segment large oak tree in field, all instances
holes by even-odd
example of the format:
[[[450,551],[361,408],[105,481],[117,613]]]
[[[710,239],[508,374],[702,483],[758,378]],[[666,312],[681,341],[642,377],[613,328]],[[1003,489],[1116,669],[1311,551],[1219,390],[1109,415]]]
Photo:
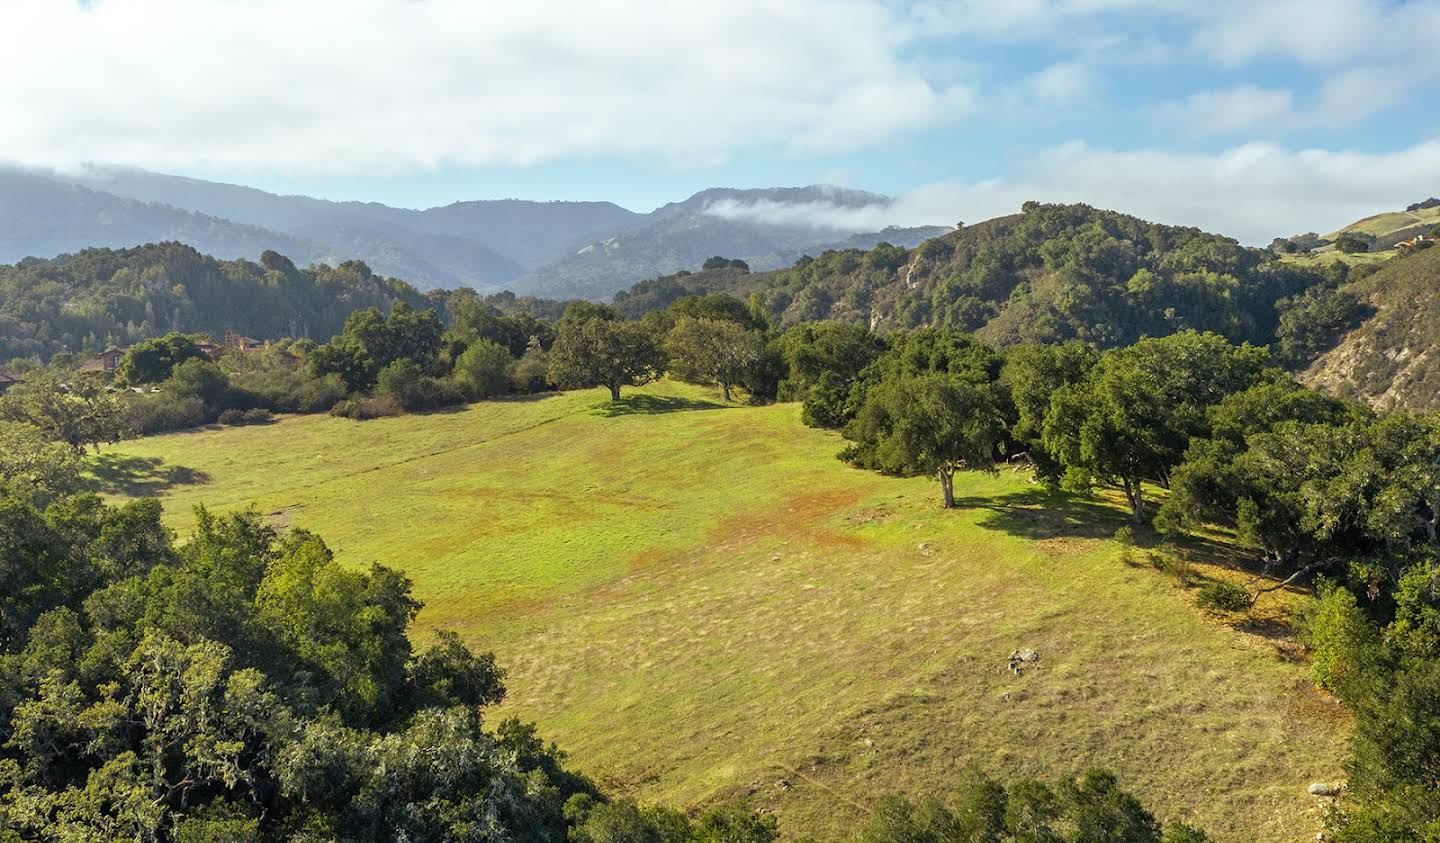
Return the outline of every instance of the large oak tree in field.
[[[845,436],[855,442],[841,456],[857,465],[896,475],[934,474],[940,481],[945,508],[954,508],[953,476],[958,469],[994,471],[994,451],[1003,433],[1003,419],[990,388],[952,375],[929,373],[885,379],[870,389],[856,417],[845,427]]]
[[[602,306],[588,305],[584,317],[573,318],[569,310],[557,326],[557,336],[549,355],[549,379],[563,387],[607,386],[613,400],[620,400],[620,387],[642,385],[658,378],[665,370],[665,356],[657,340],[643,324],[619,320],[611,309]]]
[[[742,382],[764,353],[764,338],[759,332],[746,329],[736,322],[710,318],[695,318],[686,316],[681,318],[666,335],[665,343],[672,365],[688,379],[718,384],[725,402],[731,401],[731,387]]]

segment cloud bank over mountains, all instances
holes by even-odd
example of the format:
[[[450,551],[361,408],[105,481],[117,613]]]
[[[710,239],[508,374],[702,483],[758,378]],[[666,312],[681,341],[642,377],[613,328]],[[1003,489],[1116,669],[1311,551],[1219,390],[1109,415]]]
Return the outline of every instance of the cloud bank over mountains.
[[[1372,213],[1397,206],[1395,197],[1430,195],[1440,183],[1440,140],[1431,140],[1394,153],[1333,152],[1320,149],[1291,149],[1272,143],[1243,144],[1214,155],[1173,153],[1161,150],[1105,150],[1078,143],[1061,145],[1021,164],[1015,177],[974,182],[935,182],[898,196],[892,203],[854,207],[828,202],[799,203],[715,203],[709,212],[725,217],[794,224],[807,220],[814,225],[853,231],[873,231],[888,225],[952,224],[962,221],[973,222],[1018,211],[1023,201],[1082,202],[1172,224],[1190,225],[1236,237],[1246,243],[1260,245],[1279,235],[1306,229],[1326,231]]]

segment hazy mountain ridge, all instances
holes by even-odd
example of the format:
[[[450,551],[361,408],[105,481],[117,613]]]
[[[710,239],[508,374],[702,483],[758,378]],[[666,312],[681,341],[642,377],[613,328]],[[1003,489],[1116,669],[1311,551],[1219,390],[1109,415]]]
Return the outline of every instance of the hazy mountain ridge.
[[[896,229],[865,234],[806,221],[725,218],[710,211],[718,203],[767,203],[801,210],[815,203],[844,208],[888,208],[892,199],[876,194],[827,186],[760,189],[713,188],[641,215],[609,202],[539,202],[515,199],[465,201],[419,211],[369,202],[340,202],[130,169],[106,169],[77,174],[0,171],[8,179],[0,180],[0,262],[76,251],[92,246],[121,247],[168,240],[184,241],[220,258],[254,257],[267,248],[289,255],[301,264],[362,259],[380,274],[401,277],[423,289],[469,286],[484,291],[506,289],[562,297],[604,298],[639,281],[694,266],[714,254],[743,258],[762,269],[786,267],[800,256],[856,242],[867,246],[887,237],[909,247],[945,229]]]
[[[13,263],[27,257],[47,258],[92,247],[120,248],[151,242],[184,241],[202,252],[222,258],[255,257],[268,248],[282,252],[303,263],[321,259],[326,251],[323,245],[312,240],[164,204],[126,198],[26,172],[0,168],[0,263]]]
[[[839,248],[867,248],[883,241],[909,248],[951,229],[938,226],[908,228],[890,227],[878,232],[859,233],[822,222],[823,216],[807,219],[803,213],[767,220],[763,214],[739,215],[715,212],[717,207],[804,208],[821,205],[851,208],[888,208],[893,200],[878,194],[823,185],[798,188],[739,189],[717,188],[702,191],[683,201],[662,206],[648,216],[648,223],[627,233],[592,242],[574,252],[523,277],[518,285],[542,295],[604,299],[641,281],[696,268],[708,257],[718,255],[745,260],[756,271],[789,267],[797,258]]]

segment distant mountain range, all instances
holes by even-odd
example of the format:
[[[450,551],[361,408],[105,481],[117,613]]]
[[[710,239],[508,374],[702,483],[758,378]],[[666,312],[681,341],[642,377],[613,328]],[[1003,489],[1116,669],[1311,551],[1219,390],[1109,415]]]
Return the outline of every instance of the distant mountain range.
[[[282,196],[252,188],[134,170],[106,170],[73,175],[0,168],[0,263],[13,263],[27,256],[48,257],[93,246],[121,247],[174,239],[220,258],[256,258],[266,248],[281,252],[301,265],[362,259],[377,273],[404,279],[422,289],[472,287],[484,291],[508,289],[520,294],[603,299],[639,281],[696,266],[712,254],[743,259],[759,270],[787,266],[802,255],[840,247],[867,248],[882,240],[909,247],[950,229],[936,226],[858,233],[788,213],[783,221],[714,214],[716,202],[731,208],[822,205],[883,211],[892,201],[881,195],[821,186],[748,190],[711,189],[643,215],[607,202],[536,202],[510,199],[459,202],[425,210],[396,208],[377,203],[337,202],[305,196]]]

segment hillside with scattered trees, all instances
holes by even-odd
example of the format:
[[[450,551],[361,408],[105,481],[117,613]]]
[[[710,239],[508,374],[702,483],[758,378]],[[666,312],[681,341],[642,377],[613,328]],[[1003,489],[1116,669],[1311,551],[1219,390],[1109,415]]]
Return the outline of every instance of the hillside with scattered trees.
[[[1372,274],[1333,290],[1309,310],[1306,328],[1316,334],[1322,353],[1301,375],[1306,382],[1328,392],[1361,399],[1381,409],[1440,410],[1440,290],[1440,249],[1432,247],[1394,258]]]

